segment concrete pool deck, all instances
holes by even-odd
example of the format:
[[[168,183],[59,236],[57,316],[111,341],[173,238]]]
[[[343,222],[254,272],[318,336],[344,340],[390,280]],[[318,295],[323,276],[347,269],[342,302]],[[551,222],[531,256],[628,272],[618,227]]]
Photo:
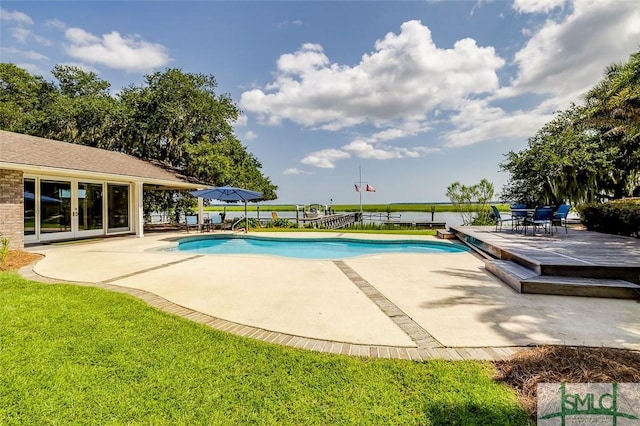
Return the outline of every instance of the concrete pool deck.
[[[610,347],[640,350],[640,304],[635,301],[597,298],[519,294],[485,270],[483,260],[471,252],[439,254],[386,254],[349,258],[341,261],[293,259],[258,255],[204,255],[156,250],[176,244],[171,239],[195,236],[182,233],[156,233],[140,238],[131,236],[68,244],[34,246],[28,250],[46,256],[34,265],[21,271],[26,277],[42,281],[84,283],[131,294],[154,306],[225,331],[286,345],[327,352],[366,356],[419,359],[501,359],[524,347],[543,344]],[[342,235],[353,238],[436,240],[424,236],[342,234],[336,233],[254,233],[253,236],[305,238],[313,237],[332,238]]]

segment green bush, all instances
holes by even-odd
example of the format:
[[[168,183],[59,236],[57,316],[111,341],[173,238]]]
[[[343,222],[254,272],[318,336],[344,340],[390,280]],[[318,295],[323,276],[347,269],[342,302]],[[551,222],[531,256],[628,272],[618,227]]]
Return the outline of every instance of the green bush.
[[[588,230],[593,231],[626,236],[634,236],[640,239],[640,202],[636,200],[620,200],[607,203],[598,203],[584,204],[577,207],[578,213],[580,214],[582,222]]]
[[[267,228],[296,228],[297,224],[287,219],[283,218],[277,218],[277,219],[267,222],[265,226]]]
[[[10,240],[8,237],[4,237],[0,236],[0,265],[4,264],[8,256],[9,250]]]

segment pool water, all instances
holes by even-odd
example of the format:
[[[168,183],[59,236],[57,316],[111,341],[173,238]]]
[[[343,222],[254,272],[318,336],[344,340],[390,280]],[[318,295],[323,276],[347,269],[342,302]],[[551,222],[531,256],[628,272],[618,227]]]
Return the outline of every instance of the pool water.
[[[314,239],[305,239],[222,236],[196,239],[186,239],[179,241],[178,247],[174,249],[180,252],[185,252],[205,254],[257,254],[281,256],[290,258],[335,260],[358,256],[391,253],[421,253],[425,254],[442,253],[458,253],[467,251],[464,247],[453,244],[433,241],[397,240],[368,240],[340,238]]]

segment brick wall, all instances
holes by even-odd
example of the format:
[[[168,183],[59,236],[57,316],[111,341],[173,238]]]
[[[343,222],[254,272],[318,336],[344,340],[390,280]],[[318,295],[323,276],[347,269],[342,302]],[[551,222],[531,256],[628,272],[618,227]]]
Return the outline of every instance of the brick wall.
[[[0,236],[10,238],[10,249],[20,249],[24,248],[24,195],[23,172],[17,171],[0,169]]]

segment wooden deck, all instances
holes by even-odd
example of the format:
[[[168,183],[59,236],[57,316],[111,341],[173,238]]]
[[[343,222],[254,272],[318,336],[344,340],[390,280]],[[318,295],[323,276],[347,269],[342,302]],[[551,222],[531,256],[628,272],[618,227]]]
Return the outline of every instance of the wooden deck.
[[[455,226],[450,229],[459,238],[489,258],[485,262],[487,269],[519,292],[621,298],[640,298],[640,239],[605,234],[573,229],[566,231],[560,228],[552,235],[546,234],[524,235],[507,228],[497,232],[494,227]]]

